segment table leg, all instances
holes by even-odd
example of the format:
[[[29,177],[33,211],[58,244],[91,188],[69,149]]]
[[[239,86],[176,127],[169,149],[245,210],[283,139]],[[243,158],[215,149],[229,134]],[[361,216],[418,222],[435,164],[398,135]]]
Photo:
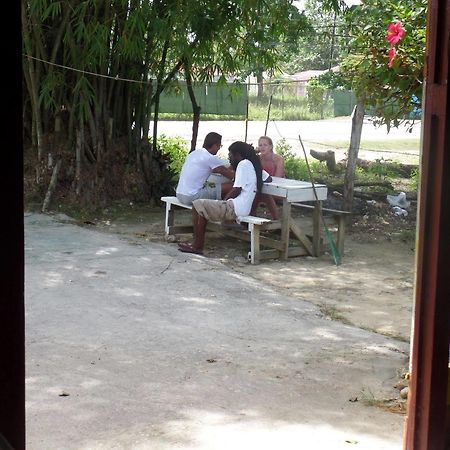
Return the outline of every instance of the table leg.
[[[281,253],[281,259],[288,259],[289,247],[290,224],[291,218],[291,203],[286,200],[288,199],[283,199],[282,211],[281,238],[283,249]]]

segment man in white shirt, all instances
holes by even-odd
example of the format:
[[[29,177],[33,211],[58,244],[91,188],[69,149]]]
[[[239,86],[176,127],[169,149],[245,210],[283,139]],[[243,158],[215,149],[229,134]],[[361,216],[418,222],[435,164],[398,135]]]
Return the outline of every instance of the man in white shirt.
[[[181,171],[178,186],[177,184],[176,195],[179,201],[190,206],[194,200],[203,198],[208,199],[221,199],[230,189],[230,183],[217,183],[215,187],[207,186],[205,184],[211,173],[218,173],[230,179],[234,179],[234,172],[232,168],[227,166],[226,162],[216,156],[219,150],[222,146],[221,142],[222,137],[219,133],[211,132],[206,135],[202,148],[197,149],[188,154]]]
[[[222,222],[235,221],[239,223],[239,218],[247,215],[250,213],[256,193],[261,191],[262,183],[262,170],[260,161],[252,146],[240,141],[236,141],[229,148],[229,157],[231,165],[236,167],[235,177],[232,189],[228,192],[223,200],[200,199],[194,200],[192,209],[193,217],[194,241],[192,244],[186,243],[179,243],[179,250],[188,253],[203,254],[204,240],[207,221]],[[270,178],[265,181],[271,182]]]

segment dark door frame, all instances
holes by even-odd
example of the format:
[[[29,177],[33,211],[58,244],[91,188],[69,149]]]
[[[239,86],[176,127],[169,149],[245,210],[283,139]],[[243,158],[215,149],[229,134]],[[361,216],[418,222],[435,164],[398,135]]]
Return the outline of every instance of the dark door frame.
[[[450,325],[450,123],[450,91],[448,86],[450,41],[450,0],[428,0],[427,43],[425,78],[424,115],[422,123],[422,153],[416,260],[415,307],[413,320],[410,394],[404,446],[406,450],[444,450],[447,430],[446,425],[447,395]]]

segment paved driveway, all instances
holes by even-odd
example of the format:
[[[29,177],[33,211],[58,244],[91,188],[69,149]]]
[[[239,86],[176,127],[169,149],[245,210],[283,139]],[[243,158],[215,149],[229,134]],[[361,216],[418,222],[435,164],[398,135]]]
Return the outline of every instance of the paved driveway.
[[[150,243],[79,227],[69,220],[36,214],[26,214],[26,362],[27,450],[99,449],[154,450],[345,449],[402,450],[403,417],[366,404],[363,400],[392,396],[398,369],[405,366],[408,345],[382,336],[324,318],[312,303],[291,298],[207,258],[179,253],[175,244]]]

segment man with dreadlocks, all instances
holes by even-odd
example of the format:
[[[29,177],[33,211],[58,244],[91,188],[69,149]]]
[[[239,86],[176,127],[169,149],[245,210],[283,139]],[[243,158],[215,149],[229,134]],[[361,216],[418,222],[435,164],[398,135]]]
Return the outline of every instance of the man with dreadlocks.
[[[194,240],[192,244],[188,243],[179,243],[179,250],[188,253],[203,254],[204,241],[206,226],[208,221],[220,222],[226,222],[235,221],[239,223],[239,218],[245,216],[249,215],[256,193],[261,191],[264,176],[265,181],[270,182],[272,178],[266,173],[263,174],[259,157],[252,146],[242,141],[235,141],[229,148],[229,159],[230,163],[235,170],[235,177],[232,189],[228,193],[223,200],[199,199],[193,201],[193,206],[192,210],[193,218]]]

